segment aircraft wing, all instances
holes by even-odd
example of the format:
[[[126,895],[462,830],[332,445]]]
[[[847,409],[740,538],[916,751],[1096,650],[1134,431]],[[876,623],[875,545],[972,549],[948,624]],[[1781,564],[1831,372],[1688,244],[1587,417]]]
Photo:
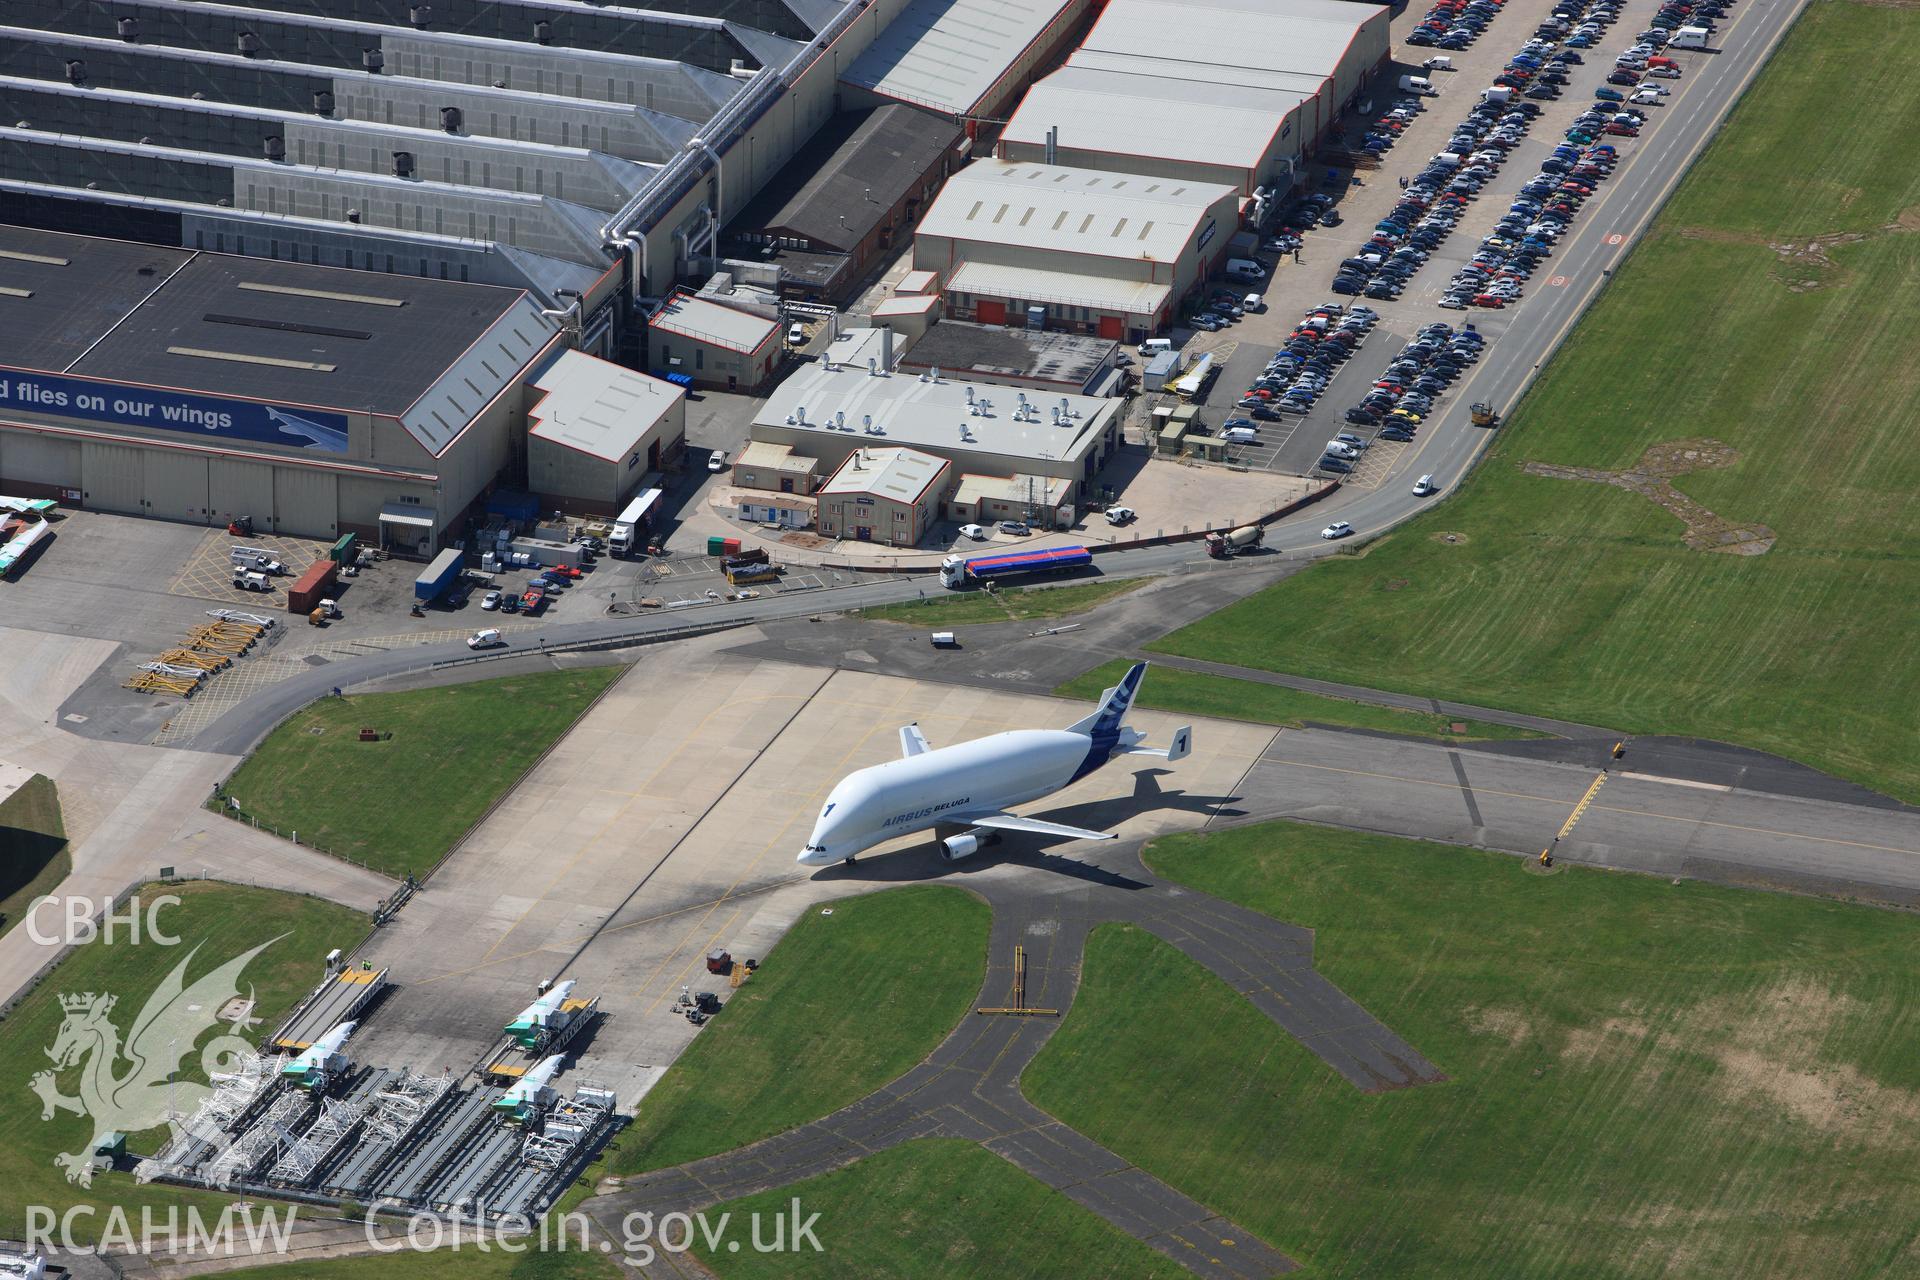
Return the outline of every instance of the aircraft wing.
[[[962,820],[977,826],[1071,839],[1100,840],[1118,839],[1115,833],[1094,831],[1001,812],[967,815]]]
[[[928,741],[915,723],[899,728],[902,758],[911,757],[928,752],[930,748]]]

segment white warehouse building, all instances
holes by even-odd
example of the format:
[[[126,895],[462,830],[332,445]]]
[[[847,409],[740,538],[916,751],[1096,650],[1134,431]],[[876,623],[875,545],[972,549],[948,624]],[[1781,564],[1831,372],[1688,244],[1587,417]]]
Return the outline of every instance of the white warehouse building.
[[[999,155],[1014,160],[1045,160],[1049,132],[1057,129],[1053,159],[1060,164],[1231,184],[1249,197],[1262,188],[1282,190],[1348,104],[1360,95],[1386,66],[1390,50],[1389,9],[1348,0],[1111,0],[1083,43],[1059,70],[1033,85],[1002,134]]]
[[[753,441],[789,446],[795,453],[818,459],[823,472],[830,472],[855,451],[903,446],[951,461],[955,476],[1040,477],[1039,489],[1067,501],[1119,450],[1121,422],[1118,399],[1031,393],[930,371],[917,374],[890,370],[892,336],[887,330],[853,329],[834,341],[824,359],[805,365],[780,384],[751,423]],[[1065,487],[1045,484],[1045,477],[1063,481]]]
[[[1227,255],[1227,245],[1240,224],[1241,193],[1227,184],[987,159],[958,172],[949,181],[916,232],[913,266],[941,277],[948,315],[987,324],[1030,323],[1033,308],[1044,310],[1046,327],[1092,333],[1107,339],[1137,342],[1167,327],[1183,299],[1209,278]]]

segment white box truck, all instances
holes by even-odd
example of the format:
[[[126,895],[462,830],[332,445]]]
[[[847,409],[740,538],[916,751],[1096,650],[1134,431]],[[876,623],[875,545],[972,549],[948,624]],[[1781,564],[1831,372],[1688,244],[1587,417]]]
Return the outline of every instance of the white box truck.
[[[1674,32],[1666,47],[1673,49],[1681,49],[1685,48],[1706,49],[1710,33],[1706,28],[1693,26],[1683,26]]]
[[[617,517],[607,541],[610,553],[617,558],[633,555],[636,548],[644,544],[651,519],[658,515],[665,493],[663,488],[646,488]]]

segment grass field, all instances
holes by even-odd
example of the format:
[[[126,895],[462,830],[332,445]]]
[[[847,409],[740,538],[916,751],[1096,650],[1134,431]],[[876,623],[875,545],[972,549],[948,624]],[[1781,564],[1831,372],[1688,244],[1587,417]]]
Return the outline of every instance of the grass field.
[[[1102,579],[1073,585],[946,593],[915,601],[871,607],[857,612],[864,619],[922,625],[951,625],[1000,622],[1062,616],[1082,611],[1147,583],[1148,579]]]
[[[974,896],[950,887],[916,885],[832,903],[830,916],[816,908],[806,913],[647,1096],[633,1125],[619,1135],[607,1156],[607,1173],[628,1174],[668,1166],[745,1145],[831,1113],[905,1072],[939,1044],[965,1014],[983,982],[990,910]]]
[[[875,1280],[899,1277],[1072,1277],[1076,1280],[1174,1280],[1192,1274],[998,1157],[967,1141],[931,1140],[905,1144],[821,1177],[712,1209],[707,1216],[730,1211],[738,1225],[757,1212],[767,1225],[798,1197],[802,1221],[815,1212],[821,1215],[812,1230],[822,1249],[755,1254],[747,1240],[738,1251],[697,1249],[698,1255],[726,1280],[780,1280],[819,1277],[823,1280]],[[730,1235],[747,1236],[747,1227],[737,1225]],[[765,1225],[763,1239],[772,1240],[772,1226]]]
[[[0,934],[4,934],[22,920],[35,899],[51,891],[70,872],[71,862],[55,783],[43,775],[35,775],[0,806]]]
[[[1356,558],[1337,557],[1168,638],[1169,652],[1580,720],[1638,732],[1709,736],[1777,752],[1911,801],[1920,800],[1920,680],[1912,602],[1919,597],[1920,365],[1913,357],[1912,317],[1920,312],[1920,175],[1911,158],[1920,106],[1920,15],[1909,6],[1829,0],[1810,7],[1730,122],[1523,404],[1462,491]],[[1675,487],[1725,519],[1769,525],[1779,540],[1767,555],[1741,556],[1688,549],[1681,520],[1639,494],[1606,485],[1522,473],[1527,461],[1615,470],[1633,466],[1650,445],[1699,438],[1721,440],[1739,452],[1734,466],[1680,476]],[[1834,85],[1861,107],[1836,120]]]
[[[244,812],[284,832],[297,832],[301,841],[396,876],[426,872],[626,667],[617,665],[516,676],[421,690],[323,699],[281,723],[229,779],[224,794],[238,799]],[[363,726],[392,735],[376,743],[357,740]]]
[[[1911,961],[1920,933],[1914,916],[1820,900],[1579,869],[1542,874],[1510,856],[1279,822],[1155,844],[1148,859],[1161,874],[1316,930],[1317,967],[1438,1065],[1449,1082],[1371,1096],[1357,1091],[1218,980],[1167,944],[1125,925],[1095,930],[1075,1006],[1022,1083],[1033,1101],[1307,1264],[1306,1276],[1511,1279],[1734,1276],[1853,1277],[1920,1274],[1920,1181],[1914,1178],[1920,1110],[1920,993]]]
[[[46,1049],[55,1044],[64,1016],[59,997],[64,993],[107,992],[118,998],[110,1019],[123,1036],[129,1033],[146,1002],[174,966],[199,947],[187,975],[187,983],[259,944],[278,937],[241,975],[257,1000],[256,1014],[269,1030],[320,977],[326,952],[351,946],[368,930],[364,913],[314,899],[215,882],[197,882],[183,885],[143,887],[138,896],[151,906],[162,893],[178,895],[179,905],[161,907],[155,918],[163,931],[182,940],[180,946],[162,946],[143,934],[138,944],[119,934],[111,944],[97,940],[77,949],[7,1017],[0,1041],[0,1079],[9,1091],[0,1122],[0,1237],[20,1237],[26,1206],[123,1205],[137,1212],[138,1206],[196,1205],[215,1216],[228,1197],[137,1185],[128,1174],[99,1174],[90,1190],[69,1184],[53,1162],[56,1153],[80,1151],[92,1134],[92,1120],[63,1111],[43,1122],[39,1102],[26,1088],[31,1077],[49,1065]],[[158,1147],[165,1127],[131,1135],[128,1150],[147,1155]],[[179,1079],[205,1081],[200,1055],[183,1046]],[[93,1062],[87,1059],[56,1076],[63,1094],[76,1096],[81,1075]],[[75,1234],[92,1238],[103,1220],[97,1214],[75,1218]],[[132,1065],[122,1060],[112,1070],[125,1077]]]
[[[464,1248],[271,1264],[218,1273],[223,1277],[248,1280],[513,1280],[609,1280],[627,1274],[616,1261],[591,1252],[529,1249],[526,1253],[512,1254],[491,1247],[487,1252]]]
[[[1309,722],[1453,741],[1492,739],[1536,738],[1544,736],[1529,730],[1475,720],[1457,721],[1445,715],[1407,711],[1244,680],[1154,665],[1143,682],[1136,702],[1146,708],[1300,728]],[[1053,690],[1058,695],[1095,701],[1105,689],[1116,684],[1130,664],[1123,659],[1105,664]],[[1456,734],[1450,729],[1454,723],[1464,724],[1466,733]]]

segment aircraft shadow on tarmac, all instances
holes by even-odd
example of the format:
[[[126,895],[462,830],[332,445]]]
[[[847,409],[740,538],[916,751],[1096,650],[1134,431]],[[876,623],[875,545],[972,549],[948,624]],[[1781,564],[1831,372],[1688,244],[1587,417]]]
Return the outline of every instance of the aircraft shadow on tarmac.
[[[941,859],[932,836],[922,845],[823,869],[815,879],[891,883],[915,882],[983,871],[1004,864],[1026,865],[1113,888],[1146,889],[1149,885],[1104,865],[1111,850],[1135,848],[1139,841],[1125,840],[1088,844],[1086,857],[1068,857],[1044,852],[1049,845],[1073,842],[1054,837],[1007,832],[995,843],[974,856],[954,863]],[[1241,798],[1233,795],[1202,796],[1161,788],[1159,780],[1173,771],[1151,767],[1137,772],[1132,795],[1033,812],[1034,817],[1095,830],[1112,830],[1138,815],[1168,811],[1201,814],[1208,820],[1243,816],[1244,810],[1226,807]],[[1136,861],[1130,851],[1125,861]]]

